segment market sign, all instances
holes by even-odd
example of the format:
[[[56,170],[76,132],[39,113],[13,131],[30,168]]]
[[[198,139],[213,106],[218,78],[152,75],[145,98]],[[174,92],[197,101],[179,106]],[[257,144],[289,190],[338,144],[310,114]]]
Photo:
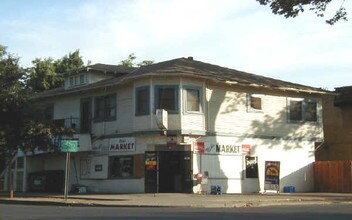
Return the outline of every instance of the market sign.
[[[78,140],[76,139],[72,139],[74,140],[61,140],[60,146],[60,150],[63,152],[77,152],[78,150]]]
[[[205,149],[204,153],[209,154],[232,154],[241,155],[242,153],[242,146],[238,144],[217,143],[205,143]]]
[[[109,151],[127,152],[131,152],[136,150],[135,142],[135,138],[133,137],[127,137],[125,138],[111,138],[110,141],[109,147]]]

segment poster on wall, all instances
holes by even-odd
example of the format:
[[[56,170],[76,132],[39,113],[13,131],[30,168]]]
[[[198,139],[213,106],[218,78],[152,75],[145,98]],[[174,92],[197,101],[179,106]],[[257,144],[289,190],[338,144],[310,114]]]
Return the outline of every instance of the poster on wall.
[[[91,176],[91,169],[92,159],[90,158],[81,158],[80,161],[80,175],[81,179],[89,179]]]
[[[278,192],[280,188],[279,189],[280,173],[280,162],[278,161],[265,161],[265,177],[264,190],[273,190]]]
[[[157,153],[155,152],[146,152],[145,157],[145,166],[146,170],[157,170]]]

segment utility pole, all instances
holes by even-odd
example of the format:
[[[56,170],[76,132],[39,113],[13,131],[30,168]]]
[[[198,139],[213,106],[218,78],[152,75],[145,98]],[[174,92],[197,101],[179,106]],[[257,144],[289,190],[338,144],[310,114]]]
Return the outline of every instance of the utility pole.
[[[70,180],[69,181],[70,175],[70,152],[66,152],[66,160],[65,177],[65,182],[64,197],[65,201],[67,201],[68,197],[69,186]]]
[[[12,167],[12,163],[9,163],[8,168],[8,172],[7,170],[8,176],[8,186],[9,194],[9,198],[13,198],[14,197],[13,184],[13,178]]]

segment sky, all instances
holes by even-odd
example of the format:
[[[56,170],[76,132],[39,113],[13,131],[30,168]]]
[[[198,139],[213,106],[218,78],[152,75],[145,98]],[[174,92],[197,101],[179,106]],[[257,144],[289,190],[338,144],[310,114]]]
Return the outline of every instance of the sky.
[[[0,44],[7,47],[7,51],[20,57],[22,67],[30,67],[34,58],[49,58],[58,59],[78,49],[85,62],[112,64],[117,64],[133,52],[137,57],[137,62],[148,60],[159,62],[182,57],[192,56],[195,60],[300,84],[332,90],[337,87],[352,86],[352,1],[345,1],[344,5],[349,14],[349,21],[343,21],[331,26],[325,23],[324,18],[318,17],[308,9],[298,17],[287,19],[281,16],[273,15],[269,7],[260,5],[256,0],[90,0],[0,0]],[[333,0],[326,12],[329,19],[344,0]]]

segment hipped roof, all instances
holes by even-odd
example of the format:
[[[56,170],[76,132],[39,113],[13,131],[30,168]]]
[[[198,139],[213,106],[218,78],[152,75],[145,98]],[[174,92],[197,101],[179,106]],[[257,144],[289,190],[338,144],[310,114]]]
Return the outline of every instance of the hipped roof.
[[[187,77],[200,78],[228,84],[255,87],[261,87],[271,89],[275,89],[287,91],[294,91],[312,93],[330,93],[322,89],[289,82],[275,79],[224,67],[194,60],[190,57],[188,58],[180,58],[153,64],[135,69],[129,73],[116,75],[115,78],[103,80],[95,83],[80,87],[64,90],[64,88],[59,88],[34,95],[34,98],[41,98],[72,93],[109,87],[131,81],[141,77],[152,76],[174,76]],[[114,65],[96,64],[89,67],[99,65],[97,66],[103,65],[106,67]],[[80,71],[84,71],[84,67],[77,70]]]
[[[110,74],[116,74],[121,75],[130,73],[136,69],[135,67],[131,67],[120,65],[113,65],[97,63],[98,64],[89,65],[84,67],[69,71],[59,74],[59,76],[66,76],[75,74],[79,73],[92,71],[101,73]]]

